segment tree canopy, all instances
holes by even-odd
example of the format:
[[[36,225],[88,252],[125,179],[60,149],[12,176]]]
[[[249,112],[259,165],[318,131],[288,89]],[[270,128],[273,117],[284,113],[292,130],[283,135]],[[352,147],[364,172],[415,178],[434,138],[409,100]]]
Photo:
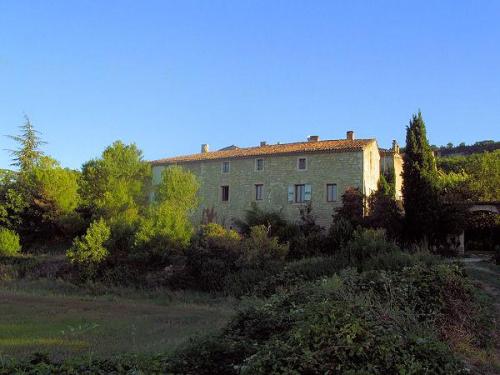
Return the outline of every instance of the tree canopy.
[[[406,233],[409,240],[414,241],[429,240],[434,230],[434,225],[436,222],[437,192],[437,171],[435,159],[433,153],[427,139],[425,124],[420,110],[418,114],[414,115],[406,129],[406,146],[404,155],[403,172],[403,185],[402,189],[405,215]]]

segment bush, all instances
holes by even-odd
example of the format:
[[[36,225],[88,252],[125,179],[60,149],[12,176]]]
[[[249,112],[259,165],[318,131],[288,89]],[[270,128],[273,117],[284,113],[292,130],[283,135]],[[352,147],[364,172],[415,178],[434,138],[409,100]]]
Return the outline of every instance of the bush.
[[[238,270],[237,262],[240,256],[240,252],[233,249],[207,248],[196,246],[192,246],[185,251],[186,261],[185,267],[177,270],[172,276],[171,280],[173,288],[177,286],[181,288],[191,287],[200,290],[208,292],[220,292],[224,288],[226,276]],[[188,285],[179,283],[179,281],[188,282]]]
[[[327,252],[332,254],[344,247],[352,238],[354,233],[354,229],[355,229],[349,220],[341,216],[335,216],[332,224],[329,229],[327,241],[328,241],[328,245]]]
[[[201,225],[197,240],[199,246],[206,248],[217,249],[231,250],[237,252],[239,252],[241,237],[235,230],[227,230],[222,226],[218,224],[214,223],[210,223],[202,226]]]
[[[242,253],[239,261],[244,264],[257,265],[261,265],[270,260],[283,260],[287,255],[289,248],[287,244],[280,244],[277,237],[271,237],[268,228],[263,225],[260,225],[250,228],[250,236],[243,241],[242,246]]]
[[[307,257],[315,256],[319,256],[325,253],[329,250],[329,243],[328,238],[324,235],[322,231],[314,231],[307,235],[302,233],[300,235],[296,236],[290,240],[289,245],[290,251],[289,249],[288,258],[291,259],[299,259]]]
[[[254,203],[250,209],[246,211],[244,220],[237,220],[236,223],[242,233],[248,236],[251,234],[251,227],[262,225],[269,229],[268,231],[269,236],[274,237],[278,237],[280,243],[286,242],[300,233],[299,226],[291,224],[285,219],[281,213],[277,212],[268,212],[261,209]]]
[[[331,276],[346,266],[345,262],[341,259],[337,257],[311,257],[287,263],[281,271],[272,273],[253,287],[252,294],[263,297],[268,297],[280,290],[290,290],[307,282],[312,281]]]
[[[361,269],[365,271],[372,270],[377,270],[396,271],[401,270],[405,267],[409,267],[420,264],[427,266],[431,266],[439,263],[441,258],[428,252],[421,252],[413,254],[401,251],[393,251],[395,252],[381,254],[369,259],[362,264]]]
[[[109,240],[111,232],[109,227],[102,218],[98,221],[94,221],[87,230],[86,234],[81,237],[77,237],[74,241],[72,247],[67,252],[67,256],[70,262],[75,265],[92,274],[95,270],[95,267],[107,257],[108,252],[104,244]]]
[[[0,255],[4,255],[9,256],[16,255],[21,249],[20,240],[18,235],[14,231],[4,228],[0,228]]]
[[[272,279],[277,275],[281,274],[284,266],[282,262],[271,262],[258,266],[249,266],[243,267],[234,272],[227,274],[224,279],[224,293],[232,296],[239,297],[252,294],[263,295],[263,293],[258,290],[260,283],[266,283],[267,280]],[[284,281],[281,278],[280,281]]]
[[[352,240],[348,242],[342,250],[342,253],[346,256],[348,261],[351,265],[361,267],[364,262],[377,256],[385,254],[392,254],[400,250],[398,246],[392,242],[387,241],[385,235],[385,231],[381,229],[373,230],[375,229],[365,229],[359,228],[354,232]]]
[[[492,332],[492,318],[484,314],[481,304],[474,295],[472,285],[458,266],[449,264],[425,265],[417,260],[417,264],[397,272],[375,271],[360,273],[348,268],[338,275],[312,283],[299,283],[293,288],[282,290],[264,300],[252,298],[243,301],[241,309],[221,334],[204,339],[197,339],[175,353],[171,361],[166,361],[165,372],[195,374],[313,374],[328,373],[351,374],[411,374],[430,373],[455,375],[468,373],[445,341],[457,330],[473,338],[472,345],[484,345],[491,339],[479,333]],[[288,272],[315,278],[314,268],[326,260],[318,258],[313,261],[305,260],[295,262]]]

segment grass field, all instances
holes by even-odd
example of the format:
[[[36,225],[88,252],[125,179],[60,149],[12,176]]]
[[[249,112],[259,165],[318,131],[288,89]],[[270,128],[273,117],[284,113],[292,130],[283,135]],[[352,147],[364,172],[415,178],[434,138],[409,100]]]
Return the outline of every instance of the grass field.
[[[165,291],[146,294],[131,290],[121,289],[99,296],[77,289],[69,284],[49,280],[25,281],[0,282],[0,354],[18,357],[25,357],[37,351],[47,353],[53,358],[58,359],[74,356],[108,357],[114,354],[123,352],[152,353],[169,351],[193,335],[206,333],[219,328],[225,324],[233,311],[231,302],[224,300],[216,300],[200,294],[176,293]]]

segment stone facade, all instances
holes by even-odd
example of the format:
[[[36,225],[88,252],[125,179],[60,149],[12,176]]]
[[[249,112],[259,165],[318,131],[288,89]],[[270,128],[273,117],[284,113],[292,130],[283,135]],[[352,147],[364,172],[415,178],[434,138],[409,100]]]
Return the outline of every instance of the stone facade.
[[[395,196],[396,199],[402,201],[402,184],[403,180],[402,176],[403,168],[403,159],[401,153],[400,155],[399,147],[394,140],[392,149],[386,150],[380,149],[380,165],[381,173],[387,173],[394,170],[395,180],[395,185],[396,189]]]
[[[243,218],[246,210],[250,209],[253,202],[264,210],[281,212],[286,219],[294,221],[300,217],[300,209],[309,203],[318,224],[327,227],[331,222],[334,209],[341,205],[341,196],[348,187],[358,187],[366,196],[376,190],[381,166],[379,149],[376,140],[364,140],[361,146],[335,149],[335,145],[326,151],[319,140],[313,151],[309,150],[309,145],[291,144],[297,151],[281,153],[281,149],[291,146],[283,145],[260,145],[274,151],[259,152],[259,148],[216,151],[217,155],[208,152],[206,144],[204,152],[192,156],[167,159],[153,162],[153,181],[156,185],[161,180],[161,171],[171,165],[177,164],[189,170],[197,176],[201,184],[199,193],[200,205],[194,216],[194,222],[201,222],[204,209],[213,209],[216,215],[216,221],[228,227],[234,225],[234,219]],[[304,185],[305,203],[296,203],[296,185]],[[336,193],[332,202],[327,200],[327,184],[336,184]],[[223,200],[222,186],[229,187],[229,195],[227,201]],[[305,170],[299,169],[299,159],[305,159]],[[257,188],[262,191],[259,197]]]

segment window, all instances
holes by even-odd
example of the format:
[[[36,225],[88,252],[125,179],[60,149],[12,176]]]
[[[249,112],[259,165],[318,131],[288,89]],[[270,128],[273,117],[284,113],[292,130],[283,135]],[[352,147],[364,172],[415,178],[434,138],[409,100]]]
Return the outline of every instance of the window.
[[[295,203],[301,203],[305,202],[305,185],[303,184],[299,184],[301,185],[295,185]]]
[[[309,184],[300,184],[296,185],[290,185],[288,188],[288,203],[302,203],[306,202],[311,201],[312,195],[312,186]]]
[[[263,185],[261,184],[256,184],[255,187],[255,200],[262,200],[263,198]]]
[[[327,184],[326,186],[327,194],[327,198],[326,196],[327,202],[333,202],[337,201],[337,185],[335,184]]]
[[[229,201],[229,186],[221,186],[221,200],[224,201]]]
[[[230,169],[230,162],[228,161],[224,161],[222,164],[222,172],[225,173],[229,173]]]
[[[306,170],[307,168],[307,159],[305,158],[299,158],[297,162],[297,169],[300,170]]]
[[[264,159],[256,159],[256,170],[259,171],[263,170],[264,168]]]

